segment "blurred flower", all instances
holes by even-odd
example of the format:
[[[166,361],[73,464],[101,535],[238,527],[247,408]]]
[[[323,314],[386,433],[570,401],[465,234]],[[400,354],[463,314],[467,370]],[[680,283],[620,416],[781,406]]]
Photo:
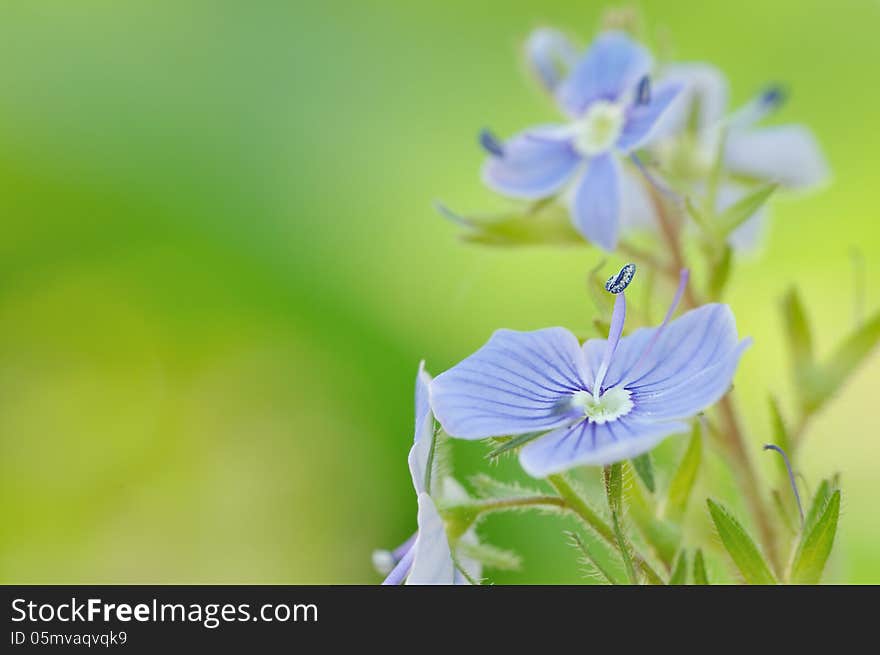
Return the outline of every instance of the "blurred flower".
[[[617,293],[608,339],[590,339],[582,346],[570,331],[557,327],[528,332],[497,330],[484,347],[435,379],[431,387],[432,405],[437,418],[449,436],[468,439],[547,432],[524,445],[519,458],[524,470],[534,477],[542,477],[580,465],[605,465],[645,453],[667,436],[688,430],[682,421],[717,401],[729,388],[740,356],[751,340],[738,341],[734,317],[728,305],[707,304],[669,322],[687,283],[687,272],[683,270],[678,291],[660,327],[642,328],[621,339],[626,310],[625,293]]]
[[[682,98],[661,119],[651,148],[663,171],[700,193],[705,191],[706,183],[717,161],[722,165],[722,178],[716,192],[714,211],[719,214],[743,198],[756,183],[775,183],[790,190],[806,190],[822,185],[829,177],[828,165],[814,136],[806,126],[796,124],[756,127],[758,123],[778,109],[786,97],[779,86],[770,86],[743,107],[728,115],[728,84],[722,72],[709,64],[685,63],[667,66],[662,80],[683,86]],[[730,235],[730,244],[739,249],[751,249],[757,242],[765,212],[762,208]]]
[[[376,569],[387,576],[383,585],[413,584],[469,584],[467,578],[456,568],[443,520],[438,511],[431,494],[428,473],[432,466],[433,452],[435,446],[434,421],[429,402],[430,375],[425,371],[423,362],[417,374],[415,399],[416,415],[414,443],[407,458],[418,501],[417,532],[392,552],[380,550],[373,553],[373,562]],[[466,570],[472,579],[479,579],[481,572],[480,564],[468,558],[459,558],[459,565]],[[443,497],[452,500],[463,491],[450,477],[443,481]],[[476,542],[476,537],[472,530],[460,538],[465,542]]]
[[[571,121],[567,124],[539,126],[525,130],[503,143],[485,131],[480,141],[490,156],[483,169],[483,179],[491,189],[512,197],[534,200],[553,196],[569,189],[568,200],[573,224],[586,239],[609,251],[616,247],[621,223],[629,209],[624,188],[633,186],[622,166],[621,158],[649,142],[659,118],[673,103],[683,86],[677,82],[662,83],[652,90],[648,76],[653,63],[649,53],[621,32],[608,32],[599,36],[583,56],[577,57],[571,43],[559,32],[544,29],[534,32],[527,44],[527,54],[541,81],[553,94],[562,110]]]

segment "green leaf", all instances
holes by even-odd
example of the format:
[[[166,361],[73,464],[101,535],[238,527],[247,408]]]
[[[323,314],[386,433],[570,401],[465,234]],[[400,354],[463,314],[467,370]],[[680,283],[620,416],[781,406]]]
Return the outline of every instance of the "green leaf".
[[[792,452],[792,445],[790,435],[776,398],[771,395],[768,399],[770,411],[773,439],[774,443],[788,453]],[[783,458],[777,458],[780,467],[780,471],[787,476],[787,471]]]
[[[716,221],[717,225],[717,231],[724,239],[758,211],[767,201],[779,185],[776,184],[763,185],[755,191],[741,199],[733,205],[720,214]]]
[[[540,431],[520,435],[506,439],[494,448],[486,455],[487,459],[496,459],[509,452],[516,450],[521,446],[541,436],[544,432]],[[499,442],[496,438],[495,443]]]
[[[529,206],[495,214],[469,216],[456,214],[438,202],[435,207],[445,217],[465,228],[462,237],[465,241],[494,246],[559,245],[574,245],[587,246],[588,244],[572,225],[566,209],[556,202],[540,201]]]
[[[742,526],[725,507],[707,498],[710,514],[719,536],[725,548],[747,583],[755,585],[767,585],[776,584],[776,580],[755,543]]]
[[[815,411],[836,392],[842,387],[847,380],[872,351],[880,340],[880,311],[864,323],[841,344],[832,354],[826,363],[820,366],[817,374],[811,381],[811,395],[807,403],[807,409],[811,412]]]
[[[653,465],[650,453],[645,453],[631,460],[632,466],[647,489],[653,493],[655,490],[655,481]]]
[[[672,562],[681,539],[681,529],[678,524],[660,519],[655,514],[653,504],[644,494],[641,486],[637,484],[630,484],[625,487],[626,498],[628,505],[628,517],[633,521],[645,540],[664,564],[668,565]]]
[[[582,563],[591,568],[604,583],[614,585],[620,584],[620,582],[609,568],[602,563],[609,558],[607,552],[603,553],[604,557],[599,557],[595,556],[578,533],[571,531],[565,533],[569,538],[572,545],[580,552],[583,557]]]
[[[782,299],[782,310],[788,347],[790,352],[795,376],[795,382],[802,396],[802,401],[806,401],[810,394],[808,390],[812,384],[814,366],[813,345],[811,329],[804,305],[796,288],[791,287]]]
[[[817,517],[812,524],[807,526],[797,547],[792,563],[789,579],[793,584],[817,584],[820,580],[829,556],[833,546],[838,524],[840,505],[840,490],[834,490],[821,511],[816,511]]]
[[[698,548],[695,553],[693,567],[693,577],[695,585],[708,585],[709,583],[704,560],[702,550]]]
[[[622,510],[623,470],[622,463],[618,462],[604,467],[604,479],[609,507],[613,514],[620,514]]]
[[[541,491],[527,488],[515,483],[505,482],[497,480],[486,474],[478,474],[469,479],[475,492],[480,498],[489,499],[502,499],[531,497],[541,495]]]
[[[677,559],[668,583],[670,585],[683,585],[687,584],[687,562],[686,551],[682,550]]]
[[[481,562],[486,566],[490,568],[502,570],[519,570],[521,566],[521,558],[514,552],[498,548],[491,545],[460,540],[456,547],[456,554],[475,559]]]
[[[831,495],[834,488],[829,480],[823,479],[819,485],[814,495],[809,509],[805,517],[803,532],[808,532],[812,530],[822,513]]]
[[[685,206],[688,213],[692,219],[708,238],[712,242],[724,241],[718,232],[716,224],[701,211],[700,211],[689,197],[685,197]]]
[[[708,283],[708,291],[710,299],[717,300],[722,297],[727,284],[729,280],[732,269],[733,257],[733,250],[729,245],[725,244],[719,258],[714,263],[711,270]]]
[[[666,504],[664,508],[664,517],[673,521],[680,521],[684,516],[690,494],[694,485],[698,472],[702,456],[702,444],[701,425],[700,421],[695,421],[693,426],[690,440],[686,451],[670,483]]]

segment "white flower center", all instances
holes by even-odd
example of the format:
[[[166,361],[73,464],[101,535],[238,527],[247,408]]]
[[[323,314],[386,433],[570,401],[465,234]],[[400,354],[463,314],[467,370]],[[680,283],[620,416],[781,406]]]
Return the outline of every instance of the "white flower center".
[[[622,387],[615,387],[605,391],[602,395],[597,398],[587,391],[579,391],[573,394],[570,401],[572,407],[584,413],[591,421],[600,424],[613,421],[629,413],[634,405],[630,397],[630,392]]]
[[[622,106],[615,103],[600,100],[593,103],[583,117],[573,124],[574,140],[574,146],[580,153],[586,156],[593,156],[606,151],[612,147],[620,137],[624,123],[624,110]]]

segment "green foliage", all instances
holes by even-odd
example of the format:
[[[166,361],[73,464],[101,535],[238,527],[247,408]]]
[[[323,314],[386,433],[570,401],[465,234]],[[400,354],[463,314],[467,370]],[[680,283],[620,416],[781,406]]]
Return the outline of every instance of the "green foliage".
[[[680,521],[685,513],[689,497],[695,483],[702,457],[702,431],[700,421],[694,421],[691,436],[687,449],[670,483],[664,513],[665,518],[675,521]]]
[[[670,585],[683,585],[687,584],[687,558],[686,551],[682,550],[678,556],[668,583]]]
[[[776,584],[776,580],[755,543],[742,526],[726,508],[711,499],[707,499],[710,514],[722,543],[745,580],[748,584],[765,585]]]
[[[589,547],[577,532],[570,531],[566,533],[572,546],[576,548],[582,556],[582,563],[601,581],[606,584],[616,585],[621,583],[614,573],[603,562],[609,561],[607,553],[602,553],[602,557],[593,554],[592,548],[598,548],[595,544]]]
[[[573,227],[566,208],[556,202],[540,201],[531,205],[506,212],[487,215],[460,215],[453,212],[442,204],[436,204],[436,208],[443,216],[465,228],[462,237],[465,241],[493,246],[562,245],[588,246],[583,238]]]
[[[695,552],[693,566],[693,581],[695,585],[709,585],[708,575],[707,574],[702,550],[698,548]]]
[[[778,187],[775,183],[762,186],[738,201],[720,214],[716,220],[716,230],[724,240],[734,231],[757,212],[768,200]]]
[[[656,488],[654,470],[653,464],[650,453],[645,453],[631,460],[631,463],[639,478],[648,490],[653,493]]]
[[[788,577],[792,584],[817,584],[820,580],[832,548],[837,529],[840,509],[840,489],[833,489],[828,481],[823,481],[813,499],[809,513],[793,556]]]
[[[460,539],[455,549],[458,555],[462,555],[479,561],[489,568],[504,570],[519,570],[521,566],[521,559],[519,555],[511,551],[498,548],[488,544],[471,542]]]

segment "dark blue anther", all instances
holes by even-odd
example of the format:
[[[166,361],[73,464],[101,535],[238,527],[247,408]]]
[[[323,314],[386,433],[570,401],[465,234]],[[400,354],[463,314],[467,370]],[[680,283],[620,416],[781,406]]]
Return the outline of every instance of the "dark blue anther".
[[[605,289],[609,292],[616,295],[622,293],[632,281],[636,271],[636,266],[632,263],[628,263],[622,267],[619,273],[610,277],[605,284]]]
[[[485,128],[479,132],[479,144],[490,154],[497,157],[504,157],[504,150],[500,141],[496,138],[492,132]]]

